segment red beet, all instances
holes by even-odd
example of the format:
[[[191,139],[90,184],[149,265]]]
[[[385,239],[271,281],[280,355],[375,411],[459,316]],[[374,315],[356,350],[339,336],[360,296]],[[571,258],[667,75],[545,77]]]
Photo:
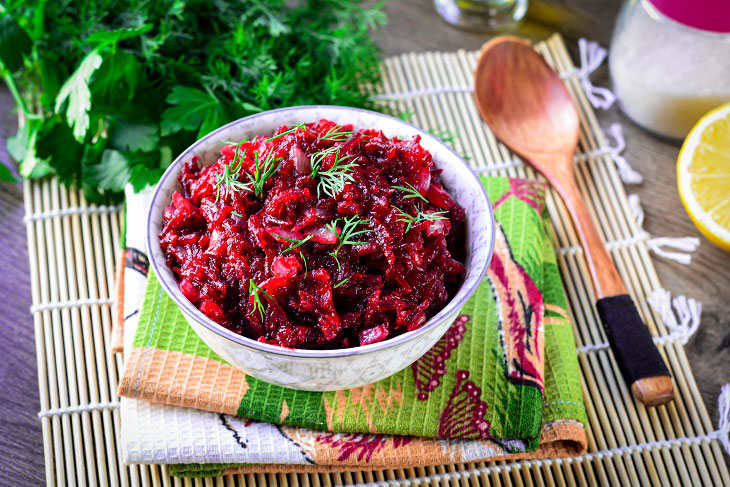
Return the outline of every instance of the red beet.
[[[229,329],[262,342],[293,348],[340,348],[375,343],[418,328],[442,308],[455,291],[464,273],[464,211],[442,186],[430,154],[422,148],[418,137],[409,140],[389,139],[377,130],[353,131],[351,126],[338,126],[326,119],[299,127],[280,127],[276,135],[222,147],[219,161],[201,169],[196,158],[183,164],[179,179],[183,190],[174,194],[163,215],[163,229],[159,237],[168,264],[178,277],[181,292],[207,316]]]

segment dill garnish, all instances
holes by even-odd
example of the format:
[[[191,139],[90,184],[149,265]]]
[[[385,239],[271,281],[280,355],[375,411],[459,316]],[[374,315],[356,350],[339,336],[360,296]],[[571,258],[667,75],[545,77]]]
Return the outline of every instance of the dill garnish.
[[[218,202],[222,191],[224,198],[228,196],[229,192],[237,192],[241,190],[246,190],[250,191],[250,184],[241,182],[239,178],[243,165],[243,161],[246,153],[245,149],[242,154],[239,148],[236,148],[234,157],[231,163],[225,165],[222,174],[216,174],[216,197],[215,201]]]
[[[347,140],[353,133],[352,131],[345,131],[339,126],[333,126],[326,134],[320,137],[320,140],[325,140],[339,142],[343,142]]]
[[[273,136],[267,139],[266,138],[266,142],[270,142],[289,134],[295,132],[300,129],[304,129],[305,127],[305,123],[299,123],[301,124],[297,124],[291,128],[279,134]]]
[[[263,293],[268,299],[272,301],[276,301],[267,291],[262,289],[256,285],[253,279],[249,279],[249,295],[253,297],[254,303],[254,311],[258,311],[260,315],[262,320],[264,320],[264,315],[265,309],[262,301],[260,297],[260,293]]]
[[[407,199],[410,198],[419,198],[424,201],[428,202],[428,200],[413,186],[409,183],[406,183],[407,187],[399,186],[392,186],[392,188],[398,189],[405,192],[407,194],[403,197]]]
[[[347,183],[353,181],[352,172],[357,165],[355,162],[344,163],[355,156],[349,155],[340,157],[340,152],[341,146],[334,146],[327,149],[314,153],[311,157],[311,163],[312,171],[310,176],[313,178],[319,178],[317,189],[318,198],[322,192],[333,198],[342,191]],[[330,155],[334,155],[335,160],[332,166],[326,170],[320,170],[324,159]]]
[[[410,230],[412,226],[417,225],[426,221],[431,222],[448,219],[444,215],[448,212],[443,211],[428,213],[418,210],[415,216],[408,214],[401,209],[394,206],[399,215],[398,221],[405,223],[407,222],[406,233]]]
[[[339,250],[345,245],[365,245],[369,242],[351,240],[356,236],[373,232],[373,229],[367,229],[355,230],[360,225],[366,225],[372,223],[368,219],[358,219],[357,215],[344,218],[344,224],[341,232],[338,232],[337,223],[343,219],[339,218],[327,224],[325,226],[337,236],[337,245],[334,251],[328,253],[333,256],[337,264],[339,270],[341,267],[338,257]]]
[[[313,238],[313,236],[309,235],[303,239],[295,239],[284,237],[280,235],[276,234],[271,234],[275,237],[290,243],[294,243],[295,245],[289,247],[281,253],[286,253],[295,249],[299,247]]]
[[[262,198],[264,185],[269,178],[275,174],[279,167],[278,161],[282,158],[274,158],[273,151],[270,151],[262,163],[259,160],[259,154],[255,152],[255,165],[253,175],[249,174],[248,175],[253,191],[257,197]]]

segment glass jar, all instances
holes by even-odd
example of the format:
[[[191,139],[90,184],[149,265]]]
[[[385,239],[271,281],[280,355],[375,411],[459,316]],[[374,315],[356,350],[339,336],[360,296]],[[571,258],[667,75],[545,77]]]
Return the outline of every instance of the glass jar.
[[[609,63],[613,86],[622,110],[639,125],[657,134],[674,139],[683,139],[702,115],[721,104],[730,101],[730,0],[626,0],[617,21],[610,50]]]
[[[448,23],[462,29],[478,32],[498,32],[510,30],[516,27],[525,15],[528,7],[528,0],[434,0],[434,4],[438,14]]]

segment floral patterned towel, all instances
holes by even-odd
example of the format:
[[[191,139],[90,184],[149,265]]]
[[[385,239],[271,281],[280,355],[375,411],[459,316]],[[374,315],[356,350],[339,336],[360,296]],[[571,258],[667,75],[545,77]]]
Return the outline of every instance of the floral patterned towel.
[[[139,401],[123,401],[122,433],[128,461],[153,461],[173,463],[204,463],[208,465],[177,465],[172,472],[188,475],[209,475],[232,470],[277,471],[297,463],[310,468],[409,466],[503,457],[580,455],[585,448],[585,417],[572,332],[554,252],[544,228],[544,189],[539,183],[491,176],[482,180],[494,206],[497,225],[495,252],[487,277],[443,338],[425,356],[406,369],[378,383],[346,391],[319,393],[288,390],[249,377],[225,363],[197,337],[153,275],[149,276],[140,313],[135,316],[124,302],[125,316],[130,316],[135,326],[125,323],[125,365],[120,384],[119,394]],[[175,433],[211,420],[220,424],[244,453],[237,455],[229,448],[188,449],[192,454],[165,455],[161,445],[150,455],[154,441],[145,432],[174,426],[153,421],[173,409],[177,410]],[[138,265],[127,265],[143,274],[130,239],[140,222],[128,217],[127,256],[134,255]],[[273,438],[283,439],[287,446],[295,445],[295,454],[287,456]],[[183,443],[172,448],[178,453],[187,451]],[[273,435],[259,445],[264,430]],[[175,444],[175,434],[165,440],[165,445]],[[232,460],[256,465],[231,465]],[[186,409],[195,408],[220,414]]]

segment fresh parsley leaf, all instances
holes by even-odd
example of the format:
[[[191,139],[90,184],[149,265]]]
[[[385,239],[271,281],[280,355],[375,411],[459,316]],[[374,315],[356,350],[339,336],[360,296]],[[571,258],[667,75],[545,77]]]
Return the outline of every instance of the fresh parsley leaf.
[[[143,164],[136,164],[131,167],[130,178],[130,182],[135,192],[139,192],[146,187],[156,184],[164,171],[164,168],[151,168]]]
[[[196,89],[177,85],[166,99],[167,104],[175,105],[162,112],[161,135],[165,136],[183,130],[199,130],[199,134],[203,135],[220,126],[223,121],[227,120],[224,110],[220,101],[213,94]]]
[[[157,125],[137,123],[124,120],[120,120],[112,123],[109,130],[110,138],[110,144],[116,149],[123,151],[142,151],[147,152],[155,150],[160,139]]]
[[[0,163],[0,181],[14,183],[20,181],[13,173],[11,169],[4,164]]]
[[[26,166],[21,162],[21,174],[26,177],[32,177],[26,174],[41,174],[45,176],[52,173],[58,175],[62,182],[70,184],[76,181],[81,172],[81,163],[84,151],[84,146],[78,143],[68,125],[58,116],[44,120],[38,130],[35,146],[36,152],[34,161],[29,161]],[[43,161],[47,161],[44,165]]]
[[[19,127],[17,135],[7,138],[6,147],[9,155],[19,163],[19,171],[22,177],[43,177],[52,173],[52,170],[47,161],[36,156],[36,141],[39,129],[42,124],[41,120],[32,118],[27,120]]]
[[[101,160],[98,164],[87,167],[85,173],[85,181],[89,184],[95,186],[103,192],[109,191],[114,192],[118,192],[123,191],[124,186],[129,179],[131,174],[131,170],[128,159],[119,151],[111,149],[105,149],[102,155]]]
[[[108,31],[100,30],[93,33],[85,39],[90,44],[96,44],[103,46],[110,44],[114,44],[122,40],[128,39],[148,32],[153,29],[153,24],[145,24],[136,28],[125,28]]]
[[[132,55],[119,49],[114,52],[103,52],[103,62],[95,74],[90,86],[93,105],[104,104],[112,114],[122,102],[132,99],[137,88],[143,65]]]
[[[91,94],[89,88],[89,84],[92,74],[102,65],[102,58],[98,51],[94,50],[87,55],[73,74],[62,86],[56,99],[55,112],[60,114],[64,103],[68,102],[66,116],[69,126],[73,128],[73,135],[79,142],[83,142],[89,127],[89,111],[91,107]]]
[[[21,28],[13,17],[6,13],[0,13],[0,67],[4,66],[6,70],[12,73],[21,68],[23,64],[23,57],[30,53],[32,42],[26,31]]]

